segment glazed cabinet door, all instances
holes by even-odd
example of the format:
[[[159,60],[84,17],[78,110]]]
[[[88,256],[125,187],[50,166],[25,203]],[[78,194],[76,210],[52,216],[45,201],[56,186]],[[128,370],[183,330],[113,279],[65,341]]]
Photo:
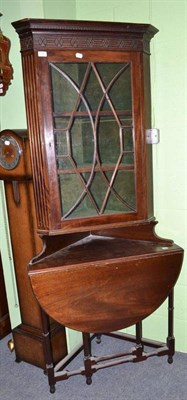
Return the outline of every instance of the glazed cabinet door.
[[[122,52],[93,52],[75,53],[75,51],[64,53],[60,51],[56,54],[39,51],[37,55],[38,81],[38,88],[41,95],[40,109],[42,117],[41,125],[43,141],[43,147],[45,170],[45,187],[48,186],[49,197],[45,199],[46,209],[50,211],[50,220],[51,230],[63,228],[66,232],[75,229],[88,229],[94,222],[96,226],[108,223],[117,223],[145,218],[146,201],[142,202],[142,196],[145,197],[146,185],[145,187],[146,173],[144,160],[145,148],[145,138],[142,134],[142,127],[144,123],[142,98],[143,96],[140,54],[130,53],[126,55]],[[42,156],[38,149],[38,158]],[[37,197],[40,202],[41,195]],[[35,137],[35,142],[39,139]]]

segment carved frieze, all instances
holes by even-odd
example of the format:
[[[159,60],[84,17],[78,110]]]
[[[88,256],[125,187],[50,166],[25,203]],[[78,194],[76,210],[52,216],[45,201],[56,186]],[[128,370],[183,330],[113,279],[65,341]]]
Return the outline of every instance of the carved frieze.
[[[61,34],[57,34],[53,36],[45,34],[35,34],[32,36],[21,37],[21,51],[36,49],[36,50],[57,48],[66,49],[89,49],[98,50],[96,49],[105,50],[112,50],[119,49],[130,51],[143,51],[149,54],[149,42],[141,39],[125,39],[118,37],[113,37],[109,38],[89,36],[85,37],[81,36],[65,36]]]

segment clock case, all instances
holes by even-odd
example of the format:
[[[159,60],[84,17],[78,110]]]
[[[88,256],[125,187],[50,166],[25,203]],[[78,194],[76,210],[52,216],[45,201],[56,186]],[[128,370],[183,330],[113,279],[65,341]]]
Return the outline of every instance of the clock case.
[[[5,136],[13,139],[17,142],[21,152],[17,166],[11,170],[7,170],[0,165],[0,178],[4,183],[11,241],[13,255],[21,318],[21,324],[14,328],[12,332],[15,354],[17,362],[24,361],[43,369],[46,370],[45,359],[42,320],[40,308],[33,293],[30,283],[27,271],[27,266],[30,260],[40,252],[42,248],[42,242],[37,233],[36,215],[34,202],[32,173],[30,159],[30,150],[27,130],[21,129],[14,130],[6,129],[0,132],[0,139]],[[67,354],[67,350],[66,337],[64,328],[51,319],[49,325],[51,346],[55,364]],[[7,327],[3,323],[11,330],[7,312],[2,319],[2,330]],[[2,283],[2,298],[1,302],[2,306],[2,311],[5,310],[5,298],[3,301],[3,280]]]
[[[135,341],[136,346],[131,355],[131,361],[141,361],[152,355],[143,355],[144,343],[157,348],[156,355],[167,355],[170,363],[174,352],[173,319],[173,289],[180,272],[184,251],[171,241],[158,237],[155,232],[156,221],[153,215],[152,147],[146,143],[146,131],[151,125],[150,70],[150,40],[157,33],[157,29],[148,24],[115,23],[103,22],[26,19],[12,23],[20,38],[27,118],[30,142],[38,232],[44,243],[43,251],[30,261],[28,270],[34,292],[43,310],[43,327],[46,339],[46,359],[50,389],[54,393],[56,381],[67,378],[74,374],[67,371],[61,373],[63,361],[54,369],[48,339],[48,313],[61,323],[83,332],[84,354],[84,368],[78,372],[86,377],[87,383],[91,383],[91,375],[97,370],[97,359],[91,356],[90,333],[101,334],[136,324],[136,334],[134,338],[124,334],[125,340]],[[167,343],[164,347],[160,343],[142,339],[142,320],[156,309],[168,297],[169,302]],[[85,136],[89,130],[76,125],[77,119],[91,121],[91,135]],[[97,98],[98,86],[101,93],[99,106],[90,106]],[[118,76],[123,78],[112,95],[113,84]],[[81,164],[76,148],[80,151],[85,148],[84,158]],[[127,198],[128,208],[118,207],[118,199],[123,205]],[[102,122],[108,124],[108,134],[101,128]],[[102,178],[98,184],[93,184],[98,172]],[[73,176],[77,176],[83,191],[75,183]],[[129,87],[130,76],[130,99],[124,99]],[[108,81],[107,64],[113,77]],[[112,68],[118,65],[122,68],[114,73]],[[110,361],[98,368],[114,365]],[[87,92],[90,78],[94,83]],[[118,186],[116,182],[119,176],[123,177]],[[113,195],[113,200],[108,207],[108,201]],[[94,143],[91,151],[87,144]],[[128,77],[123,75],[123,71],[128,71]],[[126,141],[127,147],[123,147],[127,137],[131,138]],[[62,164],[68,159],[70,165]],[[116,122],[119,129],[116,136]],[[90,153],[93,161],[90,166]],[[79,207],[85,199],[83,208]],[[77,72],[72,75],[73,67]],[[68,178],[72,185],[67,185]],[[122,138],[125,131],[126,139]],[[126,81],[125,91],[123,85]]]

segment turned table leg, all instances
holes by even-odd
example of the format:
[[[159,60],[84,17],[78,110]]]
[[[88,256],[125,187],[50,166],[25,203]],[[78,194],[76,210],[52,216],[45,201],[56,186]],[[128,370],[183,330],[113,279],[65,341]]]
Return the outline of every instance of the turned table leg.
[[[168,297],[168,332],[167,343],[169,351],[168,354],[168,363],[170,363],[170,365],[173,361],[173,356],[175,352],[175,341],[173,325],[174,325],[174,289],[172,289]]]
[[[144,347],[142,341],[142,321],[141,321],[136,324],[136,343],[137,357],[141,357],[142,355],[142,354]]]
[[[92,383],[92,378],[91,378],[93,373],[91,367],[91,358],[90,360],[91,354],[91,341],[90,334],[86,333],[82,333],[83,339],[84,358],[85,374],[86,378],[86,382],[88,385]]]
[[[50,339],[49,320],[49,319],[46,313],[41,309],[42,326],[43,330],[42,334],[43,336],[44,342],[44,350],[46,367],[46,371],[50,388],[50,392],[53,393],[55,392],[55,387],[54,368],[52,356],[51,346]]]

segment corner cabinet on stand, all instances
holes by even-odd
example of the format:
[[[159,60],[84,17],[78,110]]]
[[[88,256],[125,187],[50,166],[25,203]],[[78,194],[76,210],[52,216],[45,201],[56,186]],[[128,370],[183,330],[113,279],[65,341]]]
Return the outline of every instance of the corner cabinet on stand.
[[[38,232],[43,241],[43,252],[30,261],[28,271],[34,293],[43,311],[43,328],[46,341],[46,360],[50,390],[54,392],[56,382],[78,373],[64,369],[68,359],[63,360],[54,368],[48,335],[48,315],[63,325],[83,332],[84,365],[78,372],[86,377],[87,384],[91,383],[92,374],[99,369],[127,361],[141,361],[153,354],[144,351],[144,344],[154,346],[156,355],[167,355],[170,363],[174,352],[173,317],[173,289],[180,272],[184,251],[170,240],[159,238],[154,231],[156,222],[153,216],[152,159],[152,146],[146,143],[146,130],[151,128],[150,73],[150,40],[158,31],[151,25],[144,24],[26,19],[12,23],[20,37],[27,118],[30,142]],[[168,296],[168,336],[165,344],[142,338],[142,320],[156,310]],[[134,342],[134,349],[126,353],[97,358],[91,355],[91,333],[98,335],[107,334]],[[136,336],[131,336],[112,332],[130,326],[136,324]]]

